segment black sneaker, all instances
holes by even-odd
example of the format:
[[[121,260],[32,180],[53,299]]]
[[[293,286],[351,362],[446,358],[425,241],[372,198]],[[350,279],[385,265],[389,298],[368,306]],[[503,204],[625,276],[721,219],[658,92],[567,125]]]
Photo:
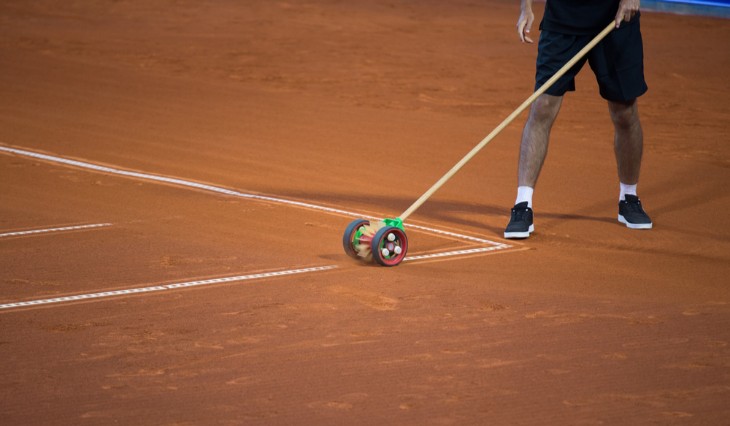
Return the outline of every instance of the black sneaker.
[[[619,208],[618,221],[624,224],[629,228],[634,229],[651,229],[653,225],[650,217],[646,214],[641,205],[639,198],[635,195],[629,195],[627,194],[624,201],[619,201]]]
[[[528,238],[533,231],[534,233],[533,216],[533,210],[528,207],[528,202],[522,202],[515,205],[511,211],[511,219],[504,232],[504,238],[511,239]]]

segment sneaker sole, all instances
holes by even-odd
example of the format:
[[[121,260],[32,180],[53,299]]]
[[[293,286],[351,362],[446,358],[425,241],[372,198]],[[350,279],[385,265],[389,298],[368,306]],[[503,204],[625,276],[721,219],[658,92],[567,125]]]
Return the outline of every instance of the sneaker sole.
[[[618,221],[621,223],[625,224],[628,228],[633,229],[652,229],[653,225],[652,223],[648,223],[634,224],[627,221],[622,215],[618,215]]]
[[[511,239],[521,239],[528,238],[533,231],[534,233],[534,224],[529,226],[529,228],[527,232],[504,232],[504,238]]]

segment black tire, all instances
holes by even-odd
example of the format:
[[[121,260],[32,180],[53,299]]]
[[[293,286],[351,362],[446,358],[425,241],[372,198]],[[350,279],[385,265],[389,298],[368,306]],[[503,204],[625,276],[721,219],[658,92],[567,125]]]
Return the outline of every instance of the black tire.
[[[408,247],[408,240],[406,234],[402,229],[395,227],[388,226],[381,229],[376,233],[371,242],[371,247],[373,259],[379,264],[385,266],[396,266],[402,262],[406,255]],[[388,240],[388,235],[393,235],[395,240],[391,241]],[[400,253],[395,253],[394,248],[399,247]],[[383,248],[388,249],[388,254],[383,252]]]
[[[356,241],[356,234],[360,227],[369,225],[371,223],[367,220],[363,219],[357,219],[350,223],[345,230],[343,236],[343,247],[346,254],[351,257],[357,259],[361,259],[355,247],[359,244],[359,241]]]

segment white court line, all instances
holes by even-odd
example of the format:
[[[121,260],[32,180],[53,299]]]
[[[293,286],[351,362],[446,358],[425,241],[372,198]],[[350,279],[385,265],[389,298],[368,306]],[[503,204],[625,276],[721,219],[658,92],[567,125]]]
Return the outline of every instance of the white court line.
[[[185,180],[103,166],[4,146],[0,146],[0,152],[4,152],[85,169],[145,180],[166,183],[236,197],[264,201],[322,211],[346,216],[371,219],[380,219],[344,210],[291,200],[246,193],[216,186]],[[139,288],[125,289],[102,292],[0,304],[0,310],[33,306],[62,303],[143,293],[156,292],[173,289],[266,278],[335,269],[335,265],[244,275]],[[489,252],[511,248],[511,245],[447,231],[416,225],[406,224],[407,227],[488,246],[405,257],[404,261],[408,261],[439,258]],[[21,235],[32,233],[51,232],[51,230],[31,230],[0,234],[0,236]],[[112,224],[94,224],[75,227],[52,228],[57,230],[79,229],[89,227],[108,226]]]
[[[477,243],[492,245],[491,249],[503,249],[512,247],[511,245],[492,241],[470,236],[461,234],[453,233],[453,232],[424,227],[422,226],[410,224],[403,224],[411,228],[423,230],[429,232],[436,234],[448,236]]]
[[[0,238],[7,237],[18,236],[22,236],[36,234],[58,232],[76,230],[95,228],[111,226],[113,225],[110,223],[100,223],[98,224],[94,224],[71,226],[52,228],[41,229],[0,233]]]
[[[34,306],[79,301],[84,300],[105,298],[142,293],[158,292],[167,290],[226,283],[284,276],[330,270],[337,268],[336,264],[335,265],[324,266],[287,270],[244,275],[195,281],[177,283],[139,288],[124,289],[104,292],[83,294],[46,299],[41,299],[10,303],[0,304],[0,310]]]
[[[216,186],[181,179],[131,171],[110,167],[38,153],[26,150],[0,146],[0,151],[66,165],[145,180],[167,183],[237,197],[264,201],[316,210],[358,218],[377,219],[349,211],[296,201],[267,196],[246,193]],[[455,238],[480,244],[485,244],[500,249],[512,248],[511,245],[451,232],[416,225],[407,224],[403,226],[430,232],[436,234],[445,235]]]
[[[473,254],[494,251],[502,249],[502,247],[498,246],[492,246],[490,247],[483,247],[443,252],[434,253],[430,254],[408,256],[402,260],[404,261],[408,261],[428,259]]]

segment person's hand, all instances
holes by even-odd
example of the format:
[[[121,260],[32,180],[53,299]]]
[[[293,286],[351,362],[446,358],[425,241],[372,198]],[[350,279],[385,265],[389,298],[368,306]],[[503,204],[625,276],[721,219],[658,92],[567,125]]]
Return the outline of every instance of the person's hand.
[[[522,10],[517,23],[517,28],[519,36],[522,42],[533,43],[533,40],[529,36],[530,30],[534,20],[534,15],[531,9],[523,9]]]
[[[629,22],[633,17],[639,10],[640,0],[621,0],[617,13],[615,17],[615,27],[619,28],[622,21]]]

